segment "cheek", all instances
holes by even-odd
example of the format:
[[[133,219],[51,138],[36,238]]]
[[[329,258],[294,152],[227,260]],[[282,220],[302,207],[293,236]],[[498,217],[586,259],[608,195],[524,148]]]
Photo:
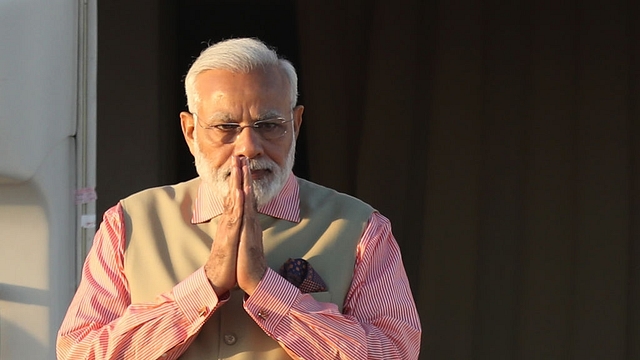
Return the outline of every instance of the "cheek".
[[[283,142],[279,144],[274,144],[270,147],[266,149],[265,153],[267,156],[269,158],[276,163],[282,168],[286,163],[287,156],[289,152],[291,145],[290,141]]]
[[[218,168],[228,162],[232,154],[232,149],[227,146],[215,146],[205,141],[197,141],[196,143],[198,146],[198,150],[201,156],[207,160],[210,164],[216,168]]]

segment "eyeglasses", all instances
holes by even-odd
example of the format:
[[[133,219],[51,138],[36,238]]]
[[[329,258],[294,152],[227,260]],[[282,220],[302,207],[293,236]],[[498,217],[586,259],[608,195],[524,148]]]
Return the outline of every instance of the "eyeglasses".
[[[287,123],[292,122],[293,119],[287,120],[280,117],[266,119],[257,121],[249,125],[241,125],[238,123],[223,123],[207,125],[195,120],[203,129],[210,130],[212,135],[221,142],[226,144],[233,143],[244,128],[251,128],[255,131],[265,140],[271,141],[283,137],[287,132],[288,128]],[[194,118],[199,116],[195,113],[193,113]]]

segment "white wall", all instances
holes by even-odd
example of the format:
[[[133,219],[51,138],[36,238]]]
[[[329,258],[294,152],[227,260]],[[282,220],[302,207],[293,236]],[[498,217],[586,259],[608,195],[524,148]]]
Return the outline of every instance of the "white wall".
[[[80,185],[78,179],[92,178],[91,172],[95,173],[95,165],[79,166],[92,156],[91,146],[85,146],[87,137],[83,121],[94,113],[91,101],[91,75],[95,66],[81,55],[87,52],[82,22],[89,7],[81,0],[0,0],[0,359],[55,359],[55,335],[76,286],[76,271],[79,217],[74,200],[74,190]],[[75,135],[79,128],[83,129],[80,139]]]

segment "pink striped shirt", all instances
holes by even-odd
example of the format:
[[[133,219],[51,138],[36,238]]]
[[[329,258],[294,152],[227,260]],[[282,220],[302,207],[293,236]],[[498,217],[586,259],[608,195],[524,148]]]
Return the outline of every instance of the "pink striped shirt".
[[[244,309],[266,333],[278,342],[292,358],[319,359],[417,359],[420,346],[421,327],[404,268],[399,248],[392,234],[388,219],[374,211],[358,245],[352,283],[345,300],[342,314],[334,304],[319,302],[304,293],[269,268],[254,293],[244,301]],[[57,359],[176,359],[186,350],[210,315],[226,302],[227,298],[218,298],[210,285],[202,267],[175,286],[170,292],[159,295],[154,303],[132,305],[124,265],[125,232],[122,209],[119,204],[105,212],[102,223],[83,267],[82,279],[58,333],[57,346]],[[267,215],[299,223],[299,201],[298,184],[292,174],[279,195],[258,211]],[[222,202],[201,184],[193,211],[192,222],[196,223],[208,220],[222,213]],[[269,314],[265,317],[262,309],[269,309]]]

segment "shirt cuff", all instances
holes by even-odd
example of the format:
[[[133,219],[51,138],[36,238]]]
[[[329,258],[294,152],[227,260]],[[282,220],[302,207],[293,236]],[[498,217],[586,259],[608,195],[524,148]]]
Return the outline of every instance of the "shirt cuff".
[[[283,318],[288,315],[291,308],[300,294],[300,290],[273,270],[269,268],[265,274],[252,295],[245,299],[244,304],[245,310],[262,329],[270,335],[274,334],[276,329]]]
[[[198,320],[206,320],[217,308],[225,303],[229,298],[228,294],[220,298],[216,294],[210,284],[202,267],[176,285],[173,290],[175,300],[187,319],[192,323],[198,322]]]

